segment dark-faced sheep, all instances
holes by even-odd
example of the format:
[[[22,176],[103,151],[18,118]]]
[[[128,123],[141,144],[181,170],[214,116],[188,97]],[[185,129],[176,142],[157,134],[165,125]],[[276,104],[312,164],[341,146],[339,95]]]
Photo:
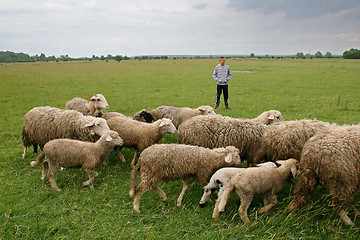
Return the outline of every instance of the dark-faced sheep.
[[[338,210],[341,218],[347,225],[353,225],[352,221],[347,215],[344,209],[345,205],[349,204],[352,200],[353,194],[359,191],[360,183],[360,126],[346,127],[337,127],[316,135],[305,144],[302,152],[297,182],[294,191],[294,199],[287,208],[291,211],[297,211],[309,203],[317,185],[321,185],[328,190],[333,198],[333,202],[334,208]]]

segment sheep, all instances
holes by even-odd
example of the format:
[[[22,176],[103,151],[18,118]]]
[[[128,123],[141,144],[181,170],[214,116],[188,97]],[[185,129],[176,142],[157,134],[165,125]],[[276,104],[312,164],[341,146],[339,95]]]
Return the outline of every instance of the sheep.
[[[180,107],[166,106],[161,106],[151,111],[150,112],[155,120],[166,117],[166,118],[170,118],[173,122],[176,128],[177,128],[181,125],[180,124],[189,119],[195,116],[202,115],[213,115],[217,114],[215,113],[213,108],[209,106],[201,106],[197,108],[193,109],[186,107],[178,108]]]
[[[35,167],[42,163],[43,163],[42,175],[41,180],[44,181],[47,175],[52,188],[57,191],[61,191],[55,180],[56,173],[60,167],[71,168],[80,168],[89,175],[89,180],[82,183],[82,186],[88,186],[93,190],[93,183],[98,174],[94,169],[102,163],[106,161],[107,158],[114,146],[119,146],[124,143],[116,131],[107,131],[96,143],[86,142],[70,139],[54,139],[45,144],[42,154],[37,157],[36,161],[31,162],[31,166]],[[42,162],[45,157],[45,163]]]
[[[241,171],[246,168],[225,167],[216,171],[211,177],[208,183],[204,188],[204,192],[202,197],[199,203],[200,207],[204,207],[206,202],[210,202],[212,201],[210,197],[211,193],[215,191],[216,190],[221,190],[221,189],[226,187],[226,186],[229,182],[232,176],[236,174],[241,172]],[[259,164],[258,167],[267,168],[275,168],[278,166],[273,162],[267,162],[265,163]],[[218,193],[217,198],[221,197]]]
[[[261,141],[261,145],[258,151],[255,156],[254,163],[259,163],[263,161],[275,161],[281,159],[296,158],[294,159],[300,160],[301,152],[305,143],[313,136],[317,133],[326,130],[332,126],[334,126],[329,123],[316,120],[296,120],[292,121],[287,121],[274,123],[268,126],[263,136]]]
[[[117,131],[124,141],[124,145],[116,150],[118,156],[119,156],[123,163],[125,163],[125,159],[121,151],[121,147],[129,147],[136,148],[135,153],[131,164],[134,165],[136,157],[139,152],[152,145],[159,142],[167,133],[175,134],[177,130],[173,124],[170,119],[164,118],[165,119],[160,119],[152,123],[146,123],[138,121],[131,119],[120,117],[113,117],[108,120],[108,124],[111,130]]]
[[[257,117],[252,119],[249,119],[266,125],[269,125],[276,122],[284,121],[284,120],[282,116],[280,111],[274,110],[270,110],[262,113]],[[246,118],[240,118],[238,119],[246,120]]]
[[[150,123],[152,123],[154,120],[150,112],[149,111],[144,109],[134,114],[134,115],[132,118],[125,115],[121,113],[115,112],[108,112],[104,113],[101,117],[107,120],[113,117],[123,117],[133,119],[139,121]]]
[[[345,224],[350,225],[354,224],[345,211],[344,206],[350,203],[354,194],[359,191],[360,181],[360,126],[342,126],[340,127],[332,128],[327,131],[318,134],[311,138],[304,146],[301,156],[297,182],[295,186],[293,200],[288,207],[288,211],[297,211],[310,202],[311,196],[314,191],[316,186],[319,184],[329,191],[333,201],[333,206],[339,213],[340,217]],[[357,215],[360,212],[356,211]]]
[[[247,168],[231,178],[230,182],[226,187],[216,202],[212,217],[216,221],[219,216],[219,212],[223,211],[232,190],[234,189],[240,198],[241,204],[238,211],[242,221],[245,223],[249,223],[250,221],[247,214],[247,211],[255,195],[262,194],[264,195],[264,207],[259,210],[257,214],[263,214],[277,204],[277,200],[276,193],[281,190],[285,181],[290,178],[290,176],[296,177],[298,162],[295,158],[276,162],[282,166],[276,168],[259,168],[255,167]]]
[[[67,138],[85,141],[95,142],[98,138],[110,130],[105,120],[101,118],[97,118],[90,116],[85,116],[81,113],[73,110],[64,110],[47,106],[43,107],[35,107],[25,114],[24,119],[24,124],[22,134],[22,139],[24,147],[24,153],[22,154],[22,158],[26,158],[27,147],[34,146],[34,153],[37,153],[37,146],[39,145],[41,150],[48,141],[54,139],[63,138]]]
[[[66,103],[65,108],[67,110],[75,110],[80,112],[84,114],[84,115],[88,115],[96,117],[101,117],[102,113],[101,109],[105,109],[108,110],[109,106],[105,98],[102,94],[94,94],[89,101],[86,100],[82,98],[74,98]]]
[[[137,164],[133,169],[131,175],[131,187],[129,195],[134,198],[134,211],[139,212],[140,197],[144,193],[152,189],[162,198],[164,202],[167,202],[166,194],[156,185],[162,180],[183,180],[183,188],[181,193],[177,200],[177,207],[181,206],[183,196],[188,187],[189,178],[195,176],[201,186],[207,185],[207,178],[216,170],[222,167],[241,164],[241,160],[239,156],[239,150],[232,146],[224,148],[209,149],[201,147],[178,144],[155,144],[144,150],[140,156]],[[141,183],[137,186],[137,172],[141,171]]]
[[[241,159],[246,160],[248,165],[251,163],[254,156],[260,146],[262,136],[267,126],[250,120],[243,120],[217,115],[208,115],[206,116],[197,116],[190,119],[181,124],[178,130],[178,143],[183,144],[194,145],[211,148],[230,146],[234,146],[239,149]]]

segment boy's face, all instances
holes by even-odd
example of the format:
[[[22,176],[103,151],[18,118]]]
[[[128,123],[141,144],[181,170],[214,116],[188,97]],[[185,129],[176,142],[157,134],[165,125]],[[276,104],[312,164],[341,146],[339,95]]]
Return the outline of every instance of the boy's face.
[[[220,58],[219,61],[220,65],[223,66],[224,66],[224,65],[226,61],[226,59],[224,58]]]

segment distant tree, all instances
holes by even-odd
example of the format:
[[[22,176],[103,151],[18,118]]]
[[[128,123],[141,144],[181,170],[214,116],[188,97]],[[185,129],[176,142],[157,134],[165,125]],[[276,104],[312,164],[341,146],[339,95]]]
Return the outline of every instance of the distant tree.
[[[315,53],[314,57],[317,58],[322,58],[322,53],[319,51]]]
[[[123,60],[123,59],[122,55],[116,55],[114,58],[115,60],[119,62]]]
[[[254,58],[255,56],[254,52],[253,54],[252,52],[249,56],[250,58]]]
[[[102,55],[101,54],[100,60],[104,61],[105,59],[106,58]]]
[[[130,59],[126,54],[123,58],[123,60],[130,60]]]
[[[343,54],[343,58],[348,59],[360,59],[360,50],[356,49],[352,49],[345,51]]]
[[[296,58],[304,58],[304,53],[300,52],[299,51],[296,55]]]
[[[326,52],[324,56],[326,58],[331,58],[332,56],[333,55],[329,52]]]
[[[108,54],[106,58],[106,59],[110,60],[113,59],[112,55]]]

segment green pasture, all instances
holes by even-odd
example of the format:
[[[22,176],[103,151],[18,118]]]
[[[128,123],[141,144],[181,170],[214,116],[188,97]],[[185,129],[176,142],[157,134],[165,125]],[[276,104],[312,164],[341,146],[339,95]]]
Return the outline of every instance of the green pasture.
[[[0,64],[0,86],[1,92],[0,105],[3,109],[0,118],[0,239],[321,239],[359,239],[360,219],[350,214],[355,223],[353,227],[345,226],[332,207],[328,193],[319,186],[310,206],[292,216],[288,215],[286,208],[292,199],[293,183],[288,183],[278,195],[279,204],[264,215],[258,216],[255,212],[263,205],[261,196],[255,199],[249,210],[250,224],[243,225],[237,212],[239,198],[234,195],[228,203],[226,211],[216,223],[211,220],[213,205],[208,203],[204,209],[197,206],[204,190],[195,181],[186,192],[181,209],[176,207],[176,200],[182,188],[181,181],[163,182],[159,184],[170,199],[166,205],[154,192],[148,192],[141,197],[140,214],[133,213],[132,200],[128,195],[131,168],[130,163],[122,164],[113,151],[108,160],[108,166],[98,168],[99,176],[95,181],[93,190],[81,187],[81,182],[86,180],[87,175],[76,168],[57,173],[57,182],[63,192],[55,192],[46,181],[40,182],[41,167],[32,168],[29,163],[36,158],[30,147],[26,160],[20,158],[23,151],[21,136],[23,116],[33,107],[42,106],[64,107],[66,102],[75,97],[89,98],[96,93],[103,93],[110,106],[110,111],[116,111],[131,116],[138,111],[145,108],[150,110],[161,105],[196,107],[203,105],[214,106],[216,83],[212,78],[213,69],[218,63],[217,59],[168,59],[164,60],[131,60],[127,61],[48,62]],[[229,103],[231,110],[225,109],[222,98],[217,113],[228,116],[252,118],[267,110],[274,109],[281,111],[285,120],[304,119],[315,119],[340,124],[358,124],[360,120],[360,60],[328,59],[228,59],[226,63],[231,66],[233,77],[229,84]],[[176,142],[176,135],[166,135],[166,143]],[[133,150],[125,149],[124,154],[127,159],[132,159]],[[359,194],[353,200],[354,206],[360,209]]]

